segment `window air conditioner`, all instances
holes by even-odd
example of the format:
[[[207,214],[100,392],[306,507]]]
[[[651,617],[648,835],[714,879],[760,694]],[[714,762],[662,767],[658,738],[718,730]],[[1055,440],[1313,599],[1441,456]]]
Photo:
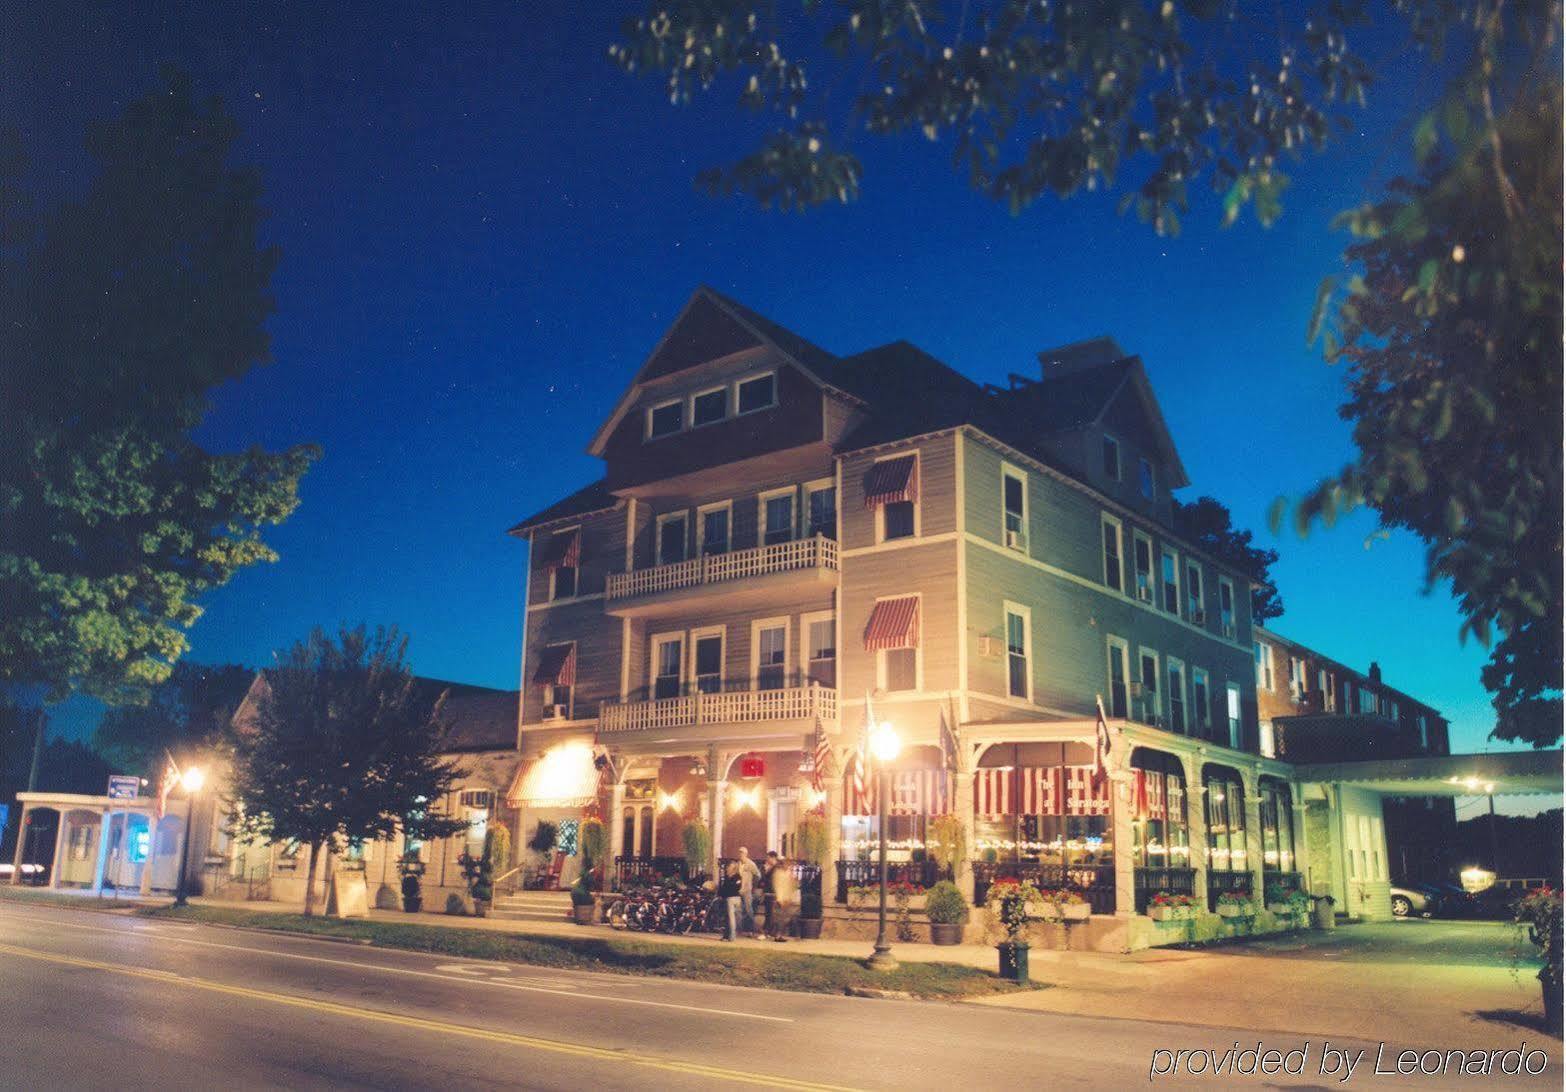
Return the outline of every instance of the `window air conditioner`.
[[[567,719],[568,711],[568,706],[563,704],[553,704],[544,706],[543,713],[543,719],[550,720],[555,719],[562,720]]]
[[[1151,603],[1153,599],[1152,587],[1148,584],[1139,582],[1137,588],[1137,596],[1139,600]]]
[[[1008,548],[1026,552],[1027,544],[1026,532],[1019,530],[1007,529],[1005,533],[1005,544]]]
[[[998,639],[992,636],[984,635],[979,638],[979,654],[983,657],[991,657],[998,655],[1000,643]]]
[[[1236,639],[1236,626],[1232,623],[1223,625],[1223,636],[1230,639]]]

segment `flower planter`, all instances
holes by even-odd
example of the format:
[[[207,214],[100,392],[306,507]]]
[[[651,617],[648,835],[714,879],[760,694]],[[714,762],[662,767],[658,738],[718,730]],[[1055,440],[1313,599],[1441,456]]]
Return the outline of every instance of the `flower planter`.
[[[1001,978],[1021,984],[1027,983],[1029,979],[1029,944],[1020,942],[1004,942],[997,946],[999,957],[999,974]]]
[[[823,924],[823,918],[802,918],[798,919],[799,934],[801,939],[811,940],[818,939],[821,935]]]
[[[1188,908],[1171,906],[1153,906],[1148,909],[1148,914],[1151,919],[1158,922],[1186,920]]]
[[[1220,903],[1217,907],[1218,916],[1228,919],[1239,919],[1253,917],[1253,909],[1248,906],[1224,903]]]
[[[595,924],[597,908],[595,903],[585,905],[573,905],[572,909],[573,919],[578,925],[590,925]]]
[[[1053,903],[1044,903],[1031,908],[1032,916],[1045,921],[1055,921],[1061,918],[1061,908]]]
[[[1078,922],[1087,921],[1091,915],[1091,905],[1087,903],[1062,904],[1059,908],[1060,915],[1065,921]]]
[[[962,940],[963,927],[962,923],[950,923],[930,922],[931,942],[938,946],[952,946],[960,944]]]
[[[1271,913],[1277,916],[1294,916],[1294,910],[1291,904],[1286,903],[1267,903],[1267,910]]]

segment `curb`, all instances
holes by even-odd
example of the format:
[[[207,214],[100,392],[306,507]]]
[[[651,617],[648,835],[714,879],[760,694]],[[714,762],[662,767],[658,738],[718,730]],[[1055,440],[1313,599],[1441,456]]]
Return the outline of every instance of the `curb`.
[[[907,991],[882,989],[870,987],[849,986],[844,989],[847,996],[887,1000],[916,1000],[915,996]]]

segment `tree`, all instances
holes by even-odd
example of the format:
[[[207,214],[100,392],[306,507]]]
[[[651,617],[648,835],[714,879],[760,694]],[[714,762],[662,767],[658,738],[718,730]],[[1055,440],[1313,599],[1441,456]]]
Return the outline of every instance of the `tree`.
[[[1562,641],[1562,103],[1560,83],[1548,73],[1518,88],[1492,126],[1484,120],[1497,102],[1489,76],[1459,88],[1442,111],[1441,131],[1422,123],[1419,175],[1393,183],[1382,200],[1351,211],[1341,219],[1357,240],[1345,253],[1351,276],[1324,283],[1315,326],[1330,360],[1347,363],[1348,398],[1340,414],[1353,423],[1358,458],[1294,505],[1294,522],[1301,534],[1359,505],[1376,511],[1382,531],[1409,530],[1425,543],[1425,587],[1449,584],[1464,620],[1458,635],[1488,642],[1500,634],[1481,676],[1497,712],[1493,737],[1547,746],[1561,739]],[[1279,498],[1272,518],[1280,523],[1290,504]]]
[[[286,519],[298,504],[297,484],[318,451],[306,445],[279,452],[211,453],[192,439],[214,387],[240,378],[270,355],[264,321],[275,308],[268,287],[279,253],[258,243],[260,188],[255,172],[228,165],[238,128],[217,99],[198,100],[188,80],[171,75],[157,92],[132,102],[118,118],[89,125],[85,144],[97,168],[83,196],[36,215],[18,185],[23,157],[13,148],[0,158],[0,400],[6,423],[0,430],[0,683],[41,687],[49,702],[81,690],[113,703],[144,695],[187,649],[186,631],[201,614],[199,598],[251,564],[276,559],[261,530]]]
[[[111,769],[106,761],[83,742],[58,738],[48,741],[40,754],[37,788],[41,791],[101,795],[105,790]],[[14,801],[15,794],[27,786],[38,720],[47,716],[42,709],[17,707],[0,699],[0,803]],[[0,831],[0,860],[9,861],[14,852],[16,831],[20,821],[20,808],[12,807],[6,828]]]
[[[364,626],[340,631],[335,640],[317,628],[309,638],[280,653],[256,690],[255,714],[234,727],[233,824],[243,837],[297,842],[309,847],[304,913],[312,914],[315,864],[323,848],[339,851],[349,843],[393,838],[400,830],[407,839],[432,840],[467,830],[467,820],[446,815],[440,807],[464,772],[439,752],[447,729],[442,717],[444,693],[432,705],[418,698],[406,659],[407,640],[394,628],[377,628],[371,636]]]
[[[1184,537],[1218,559],[1243,573],[1251,582],[1252,622],[1260,623],[1283,615],[1284,605],[1269,570],[1280,558],[1275,550],[1252,546],[1253,532],[1234,528],[1229,508],[1210,496],[1204,496],[1188,504],[1175,499],[1173,503],[1174,528]]]
[[[143,703],[107,709],[94,735],[93,747],[119,770],[151,777],[163,770],[165,752],[177,754],[187,749],[211,750],[226,739],[233,716],[253,680],[256,671],[241,665],[205,665],[182,661],[175,664],[168,680],[153,687]]]

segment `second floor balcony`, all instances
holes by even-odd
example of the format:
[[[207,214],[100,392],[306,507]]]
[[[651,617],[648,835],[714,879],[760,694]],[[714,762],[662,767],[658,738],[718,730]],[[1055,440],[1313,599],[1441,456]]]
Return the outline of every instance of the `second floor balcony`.
[[[791,601],[816,587],[827,588],[836,582],[838,569],[838,543],[834,540],[817,534],[811,537],[727,552],[704,554],[683,561],[608,575],[605,593],[606,612],[623,617],[653,617],[685,611],[704,600],[722,599],[726,606],[744,607]]]
[[[606,704],[600,708],[599,729],[604,732],[659,730],[697,726],[796,721],[813,724],[816,718],[829,725],[835,725],[838,715],[837,690],[812,683],[801,686],[709,692],[700,691],[667,698]]]

